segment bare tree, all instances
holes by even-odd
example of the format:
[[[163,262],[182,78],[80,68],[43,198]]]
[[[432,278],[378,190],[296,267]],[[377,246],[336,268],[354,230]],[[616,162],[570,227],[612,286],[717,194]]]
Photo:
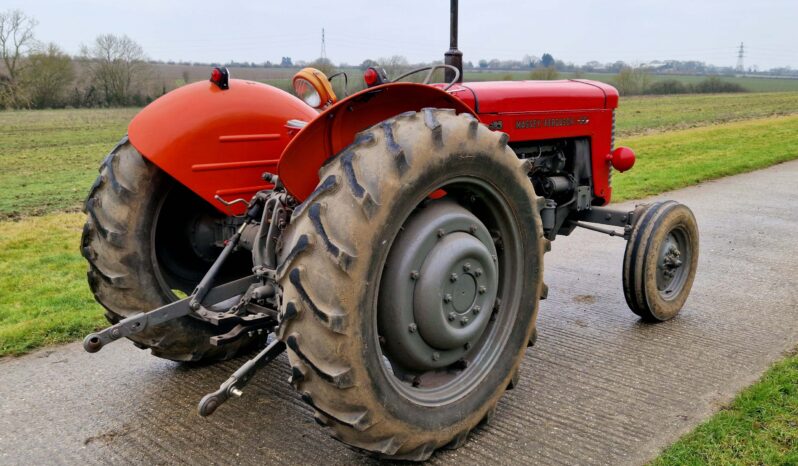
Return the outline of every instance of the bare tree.
[[[396,78],[398,76],[409,69],[409,65],[408,60],[403,56],[395,55],[388,58],[382,57],[377,60],[379,64],[383,68],[390,79]],[[417,76],[425,76],[422,74]]]
[[[33,18],[26,16],[21,10],[10,10],[0,13],[0,52],[5,70],[5,77],[0,73],[0,104],[17,107],[23,104],[22,92],[19,80],[19,75],[22,68],[23,56],[36,44],[33,31],[37,23]]]
[[[145,61],[146,57],[141,46],[127,36],[118,36],[111,34],[106,34],[97,37],[91,47],[83,46],[82,51],[83,58],[87,61],[94,83],[103,94],[105,103],[109,105],[128,105],[132,100],[133,94],[142,84],[149,66]]]
[[[52,43],[28,55],[27,64],[20,74],[20,79],[24,84],[25,92],[32,106],[36,108],[51,108],[63,106],[65,102],[67,88],[74,80],[74,72],[71,57],[63,52],[56,44]]]

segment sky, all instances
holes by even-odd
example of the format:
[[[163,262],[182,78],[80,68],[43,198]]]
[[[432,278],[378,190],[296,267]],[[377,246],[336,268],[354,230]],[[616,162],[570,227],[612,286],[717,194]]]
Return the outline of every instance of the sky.
[[[336,63],[360,64],[364,59],[404,55],[411,63],[441,59],[448,46],[449,0],[338,0],[332,3],[314,0],[275,1],[193,0],[0,0],[0,11],[19,8],[39,21],[36,31],[38,40],[55,42],[72,55],[79,53],[81,44],[88,44],[100,33],[126,34],[143,46],[150,59],[209,62],[245,61],[259,63],[270,61],[279,63],[282,56],[309,61],[319,57],[321,50],[321,29],[325,29],[327,57]],[[525,55],[541,56],[546,51],[562,61],[582,64],[588,61],[642,63],[657,59],[697,60],[721,66],[735,66],[739,44],[745,42],[745,66],[766,69],[783,66],[798,68],[798,0],[550,0],[546,1],[502,0],[460,0],[459,46],[467,62],[482,59],[520,59]]]

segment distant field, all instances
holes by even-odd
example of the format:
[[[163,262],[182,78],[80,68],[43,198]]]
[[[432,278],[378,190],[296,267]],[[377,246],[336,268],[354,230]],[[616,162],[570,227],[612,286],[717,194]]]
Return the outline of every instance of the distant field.
[[[231,67],[230,72],[233,77],[253,80],[267,83],[286,90],[291,87],[291,78],[300,68],[261,68]],[[184,73],[189,77],[189,82],[208,79],[211,67],[182,65],[170,65],[162,64],[156,65],[157,75],[166,85],[170,89],[183,84]],[[736,83],[753,92],[781,92],[798,91],[798,79],[754,77],[724,77],[722,79],[729,82]],[[466,70],[464,74],[464,81],[517,80],[530,79],[530,70],[513,70],[509,71],[495,70]],[[694,84],[704,80],[708,76],[674,75],[651,75],[652,82],[668,79],[675,79],[687,84]],[[362,70],[355,67],[338,69],[348,74],[352,88],[357,89],[362,88]],[[615,75],[610,73],[584,73],[577,76],[581,78],[595,80],[612,84]],[[561,79],[568,79],[578,77],[570,73],[561,73]]]
[[[712,94],[695,94],[664,96],[638,96],[621,98],[617,115],[616,126],[619,136],[624,136],[727,123],[733,121],[794,114],[798,113],[798,92],[778,93]]]
[[[103,157],[126,132],[128,122],[137,113],[138,109],[79,109],[73,110],[0,111],[0,187],[0,219],[42,214],[50,212],[78,209],[97,173],[98,166]]]
[[[129,121],[139,109],[78,109],[68,110],[0,112],[0,192],[0,220],[53,212],[78,210],[91,183],[97,175],[97,167],[104,156],[125,133]],[[798,92],[792,93],[775,93],[633,97],[622,99],[617,118],[618,136],[623,137],[718,124],[734,121],[798,113]]]
[[[781,92],[798,91],[798,79],[753,77],[732,77],[722,76],[723,80],[740,85],[752,92]],[[464,77],[465,81],[519,80],[529,79],[530,71],[466,71]],[[608,73],[584,73],[577,75],[569,73],[560,73],[561,79],[570,79],[576,77],[604,82],[612,84],[615,75]],[[686,84],[695,84],[704,80],[708,77],[706,76],[678,75],[651,75],[652,82],[673,79],[680,81]]]

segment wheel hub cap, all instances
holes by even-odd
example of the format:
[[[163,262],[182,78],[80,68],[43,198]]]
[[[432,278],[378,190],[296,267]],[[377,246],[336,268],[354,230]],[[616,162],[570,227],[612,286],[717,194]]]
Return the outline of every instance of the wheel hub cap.
[[[462,358],[480,337],[489,323],[498,288],[498,278],[495,247],[488,229],[470,212],[452,201],[438,201],[411,216],[394,244],[383,274],[380,299],[379,330],[385,341],[384,347],[394,361],[398,361],[406,370],[419,371],[449,366]]]
[[[420,336],[432,347],[448,350],[462,346],[480,335],[488,321],[489,313],[481,310],[490,308],[495,298],[497,283],[495,268],[488,248],[475,237],[463,232],[454,232],[444,237],[433,247],[424,260],[419,279],[414,291],[414,316],[419,328]]]

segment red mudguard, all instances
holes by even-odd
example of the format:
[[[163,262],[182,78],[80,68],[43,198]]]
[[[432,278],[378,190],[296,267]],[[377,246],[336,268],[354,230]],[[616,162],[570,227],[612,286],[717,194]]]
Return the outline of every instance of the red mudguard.
[[[276,173],[278,159],[297,130],[286,127],[286,122],[292,119],[310,121],[317,117],[318,113],[299,99],[272,86],[250,81],[231,79],[227,90],[223,90],[210,82],[200,82],[184,86],[159,98],[141,111],[130,123],[128,133],[130,141],[143,156],[224,213],[240,213],[240,207],[234,212],[213,198],[217,195],[228,201],[237,198],[250,199],[256,191],[269,187],[260,176],[265,172]]]

